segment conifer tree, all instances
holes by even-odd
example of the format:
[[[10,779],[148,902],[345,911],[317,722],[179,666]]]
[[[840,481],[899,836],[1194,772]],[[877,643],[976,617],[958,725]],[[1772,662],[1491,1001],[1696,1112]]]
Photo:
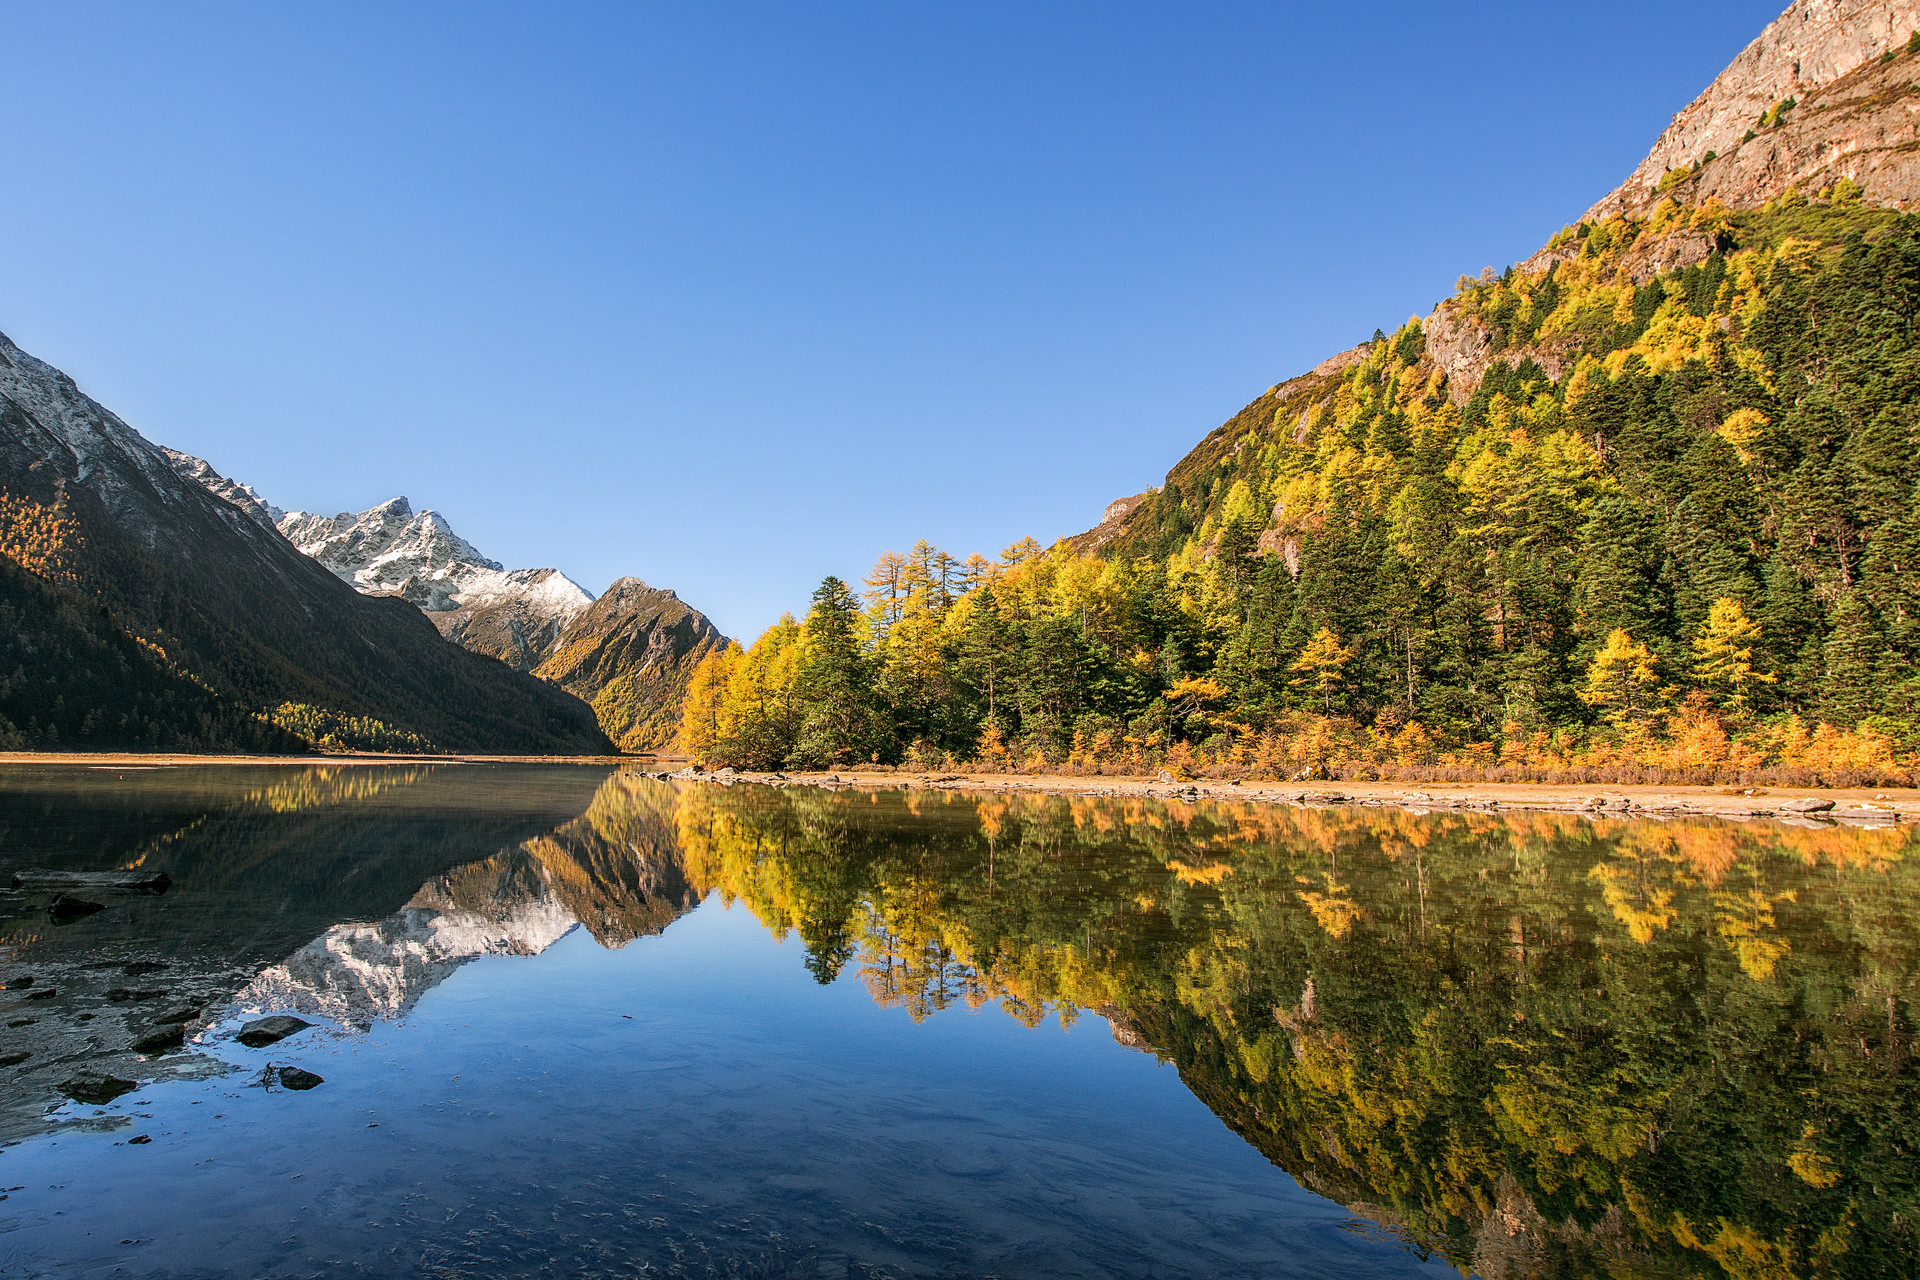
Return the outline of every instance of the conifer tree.
[[[1750,695],[1756,686],[1775,683],[1776,676],[1754,669],[1753,654],[1761,635],[1760,626],[1748,618],[1738,601],[1723,596],[1711,606],[1706,622],[1692,641],[1694,678],[1725,708],[1737,714],[1744,714],[1749,708]]]
[[[805,710],[793,752],[797,763],[818,767],[860,764],[891,753],[894,745],[884,728],[874,701],[872,669],[859,639],[859,602],[843,580],[829,575],[816,591],[805,624],[804,656],[799,672],[798,693]]]
[[[1846,592],[1836,601],[1829,619],[1830,630],[1824,646],[1825,676],[1821,710],[1824,717],[1845,727],[1856,724],[1874,711],[1879,703],[1874,682],[1884,656],[1884,645],[1870,610],[1854,591]]]
[[[1624,629],[1614,629],[1592,661],[1581,696],[1582,701],[1595,708],[1611,723],[1621,727],[1645,717],[1656,708],[1659,688],[1655,657],[1647,645],[1633,640]]]
[[[1298,657],[1287,669],[1297,675],[1290,683],[1291,687],[1319,696],[1324,714],[1331,714],[1332,694],[1341,687],[1345,670],[1353,655],[1350,649],[1342,645],[1338,636],[1325,627],[1320,627]]]

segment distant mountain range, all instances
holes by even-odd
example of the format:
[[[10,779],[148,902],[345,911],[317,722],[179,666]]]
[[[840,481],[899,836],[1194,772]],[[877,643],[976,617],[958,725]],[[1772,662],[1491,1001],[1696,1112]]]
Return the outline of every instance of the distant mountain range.
[[[0,642],[0,748],[287,750],[303,745],[540,754],[589,754],[656,747],[669,740],[690,666],[726,640],[707,619],[666,593],[623,578],[602,603],[556,569],[509,570],[479,553],[432,510],[416,514],[404,497],[359,514],[328,516],[282,511],[200,459],[154,445],[78,389],[71,378],[0,337],[0,622],[11,622]],[[553,673],[541,664],[565,654]]]
[[[600,600],[556,568],[507,569],[472,546],[435,510],[415,512],[407,497],[397,497],[363,512],[327,516],[277,509],[249,487],[223,477],[203,460],[168,451],[176,471],[277,529],[288,541],[366,596],[396,596],[416,605],[448,640],[566,689],[590,703],[603,729],[624,752],[657,749],[671,742],[689,674],[698,660],[729,642],[709,620],[668,590],[654,589],[635,577],[620,578]]]

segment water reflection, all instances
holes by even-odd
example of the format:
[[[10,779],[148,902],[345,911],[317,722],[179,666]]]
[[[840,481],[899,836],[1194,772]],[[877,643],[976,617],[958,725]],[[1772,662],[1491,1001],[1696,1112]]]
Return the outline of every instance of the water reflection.
[[[1914,1272],[1915,1158],[1920,1129],[1912,1038],[1920,899],[1909,831],[1707,821],[1617,822],[1547,814],[1447,814],[917,793],[900,796],[704,788],[684,794],[676,812],[690,881],[746,902],[771,928],[797,931],[819,976],[856,964],[875,999],[922,1018],[944,1007],[996,999],[1019,1019],[1097,1010],[1124,1042],[1162,1054],[1214,1113],[1296,1179],[1415,1244],[1489,1277],[1554,1274],[1893,1275]]]
[[[11,766],[0,778],[0,953],[7,955],[3,1058],[14,1058],[0,1078],[0,1142],[44,1130],[58,1083],[85,1069],[141,1080],[204,1075],[220,1066],[195,1053],[141,1053],[133,1047],[170,1019],[184,1024],[190,1042],[232,1015],[259,1006],[245,997],[250,983],[263,982],[266,1000],[291,995],[271,979],[326,944],[339,922],[382,921],[374,930],[389,929],[419,894],[432,898],[449,872],[499,850],[516,850],[569,823],[591,805],[608,769],[487,766],[116,769]],[[48,910],[60,892],[102,908],[61,923]],[[165,892],[129,892],[123,884],[162,876]],[[439,973],[463,958],[456,942],[430,965]],[[495,916],[511,916],[518,904],[508,897],[488,906]],[[409,1000],[396,989],[396,1012]]]
[[[1547,814],[1447,814],[929,792],[878,793],[669,784],[602,770],[453,767],[304,772],[184,770],[112,780],[55,769],[0,779],[0,872],[169,875],[164,895],[101,890],[107,910],[56,928],[32,877],[0,904],[0,945],[9,952],[8,1041],[36,1054],[0,1084],[14,1136],[45,1126],[50,1086],[77,1061],[98,1062],[144,1079],[225,1069],[206,1053],[134,1056],[124,1046],[161,1004],[192,1003],[203,1048],[246,1014],[290,1009],[363,1030],[413,1011],[427,992],[477,956],[542,954],[578,925],[603,949],[658,933],[710,895],[745,907],[777,936],[797,935],[812,979],[851,981],[935,1038],[943,1010],[996,1006],[1027,1026],[1099,1015],[1121,1044],[1171,1062],[1194,1097],[1266,1158],[1409,1252],[1487,1275],[1890,1275],[1916,1270],[1912,1024],[1920,895],[1908,831],[1695,820],[1626,822]],[[709,1165],[696,1111],[645,1138],[711,1195],[736,1172]],[[966,1155],[975,1141],[950,1125],[923,1135],[952,1178],[1003,1177],[1009,1160]],[[845,1159],[863,1143],[909,1141],[876,1091],[866,1123],[815,1163]],[[788,1122],[809,1126],[855,1103],[808,1085]],[[680,1045],[689,1080],[738,1068],[739,1051],[705,1059],[692,1032]],[[739,1189],[734,1212],[779,1217],[778,1185]],[[424,1257],[499,1261],[419,1227]],[[591,1075],[616,1060],[579,1046],[553,1069]],[[476,1183],[471,1203],[495,1214],[505,1190]],[[795,1165],[779,1175],[794,1186],[826,1166]],[[936,1252],[967,1258],[946,1226]]]

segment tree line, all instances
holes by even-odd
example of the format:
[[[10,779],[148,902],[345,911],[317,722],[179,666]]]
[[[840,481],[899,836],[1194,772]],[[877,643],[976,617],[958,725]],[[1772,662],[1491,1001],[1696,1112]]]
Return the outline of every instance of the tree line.
[[[1864,206],[1843,186],[1746,212],[1665,202],[1650,217],[1571,227],[1554,240],[1546,269],[1464,278],[1446,313],[1483,336],[1490,363],[1474,387],[1451,385],[1418,319],[1365,345],[1344,369],[1279,385],[1196,448],[1098,550],[1021,541],[996,559],[954,557],[923,542],[878,564],[859,590],[829,577],[803,619],[784,618],[750,647],[711,656],[692,679],[679,741],[700,756],[758,768],[872,763],[1403,769],[1807,771],[1895,777],[1920,739],[1920,515],[1915,510],[1920,218]],[[1683,242],[1712,247],[1685,269],[1649,275],[1642,264]]]

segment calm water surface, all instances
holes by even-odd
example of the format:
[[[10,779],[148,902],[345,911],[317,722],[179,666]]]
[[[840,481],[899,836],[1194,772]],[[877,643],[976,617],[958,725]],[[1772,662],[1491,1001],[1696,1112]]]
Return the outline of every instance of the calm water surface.
[[[1450,814],[668,784],[596,768],[451,765],[401,768],[8,769],[0,792],[0,1274],[80,1276],[595,1276],[1915,1275],[1916,1069],[1912,1052],[1920,880],[1905,830],[1713,822],[1595,823],[1569,815]],[[286,1011],[315,1025],[261,1050],[233,1039],[246,1020]],[[140,1085],[102,1106],[62,1096],[87,1072]],[[180,1049],[128,1047],[168,1024],[186,1028]],[[60,892],[103,908],[56,921],[48,906]],[[281,1066],[323,1078],[306,1091],[281,1087]]]

